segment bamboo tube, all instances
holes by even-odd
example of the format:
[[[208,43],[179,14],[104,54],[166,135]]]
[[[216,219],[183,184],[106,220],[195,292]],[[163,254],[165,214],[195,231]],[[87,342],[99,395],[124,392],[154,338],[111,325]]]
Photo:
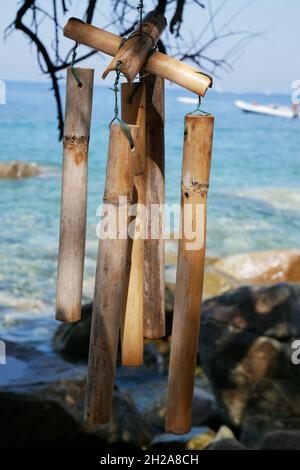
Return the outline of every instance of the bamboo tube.
[[[57,284],[56,309],[56,319],[62,321],[70,323],[79,321],[81,317],[81,308],[86,232],[87,190],[87,164],[92,105],[94,70],[77,68],[76,70],[78,77],[83,84],[80,88],[69,67],[67,71],[67,87],[65,120],[63,144],[64,148],[62,179],[62,189],[60,235],[59,246]]]
[[[152,75],[148,75],[143,79],[146,87],[146,151],[145,174],[145,184],[146,190],[145,199],[146,207],[149,213],[152,208],[159,205],[163,209],[165,195],[164,182],[164,79]],[[144,336],[147,338],[159,338],[165,336],[165,246],[163,238],[163,212],[161,211],[152,217],[148,217],[148,236],[145,242],[144,252],[145,262],[144,287],[145,292],[144,303]],[[158,238],[153,238],[153,224],[157,224],[158,230]]]
[[[111,62],[104,72],[101,78],[105,79],[108,73],[118,68],[126,77],[130,85],[142,68],[149,55],[150,51],[156,43],[166,26],[167,22],[164,16],[154,10],[148,13],[144,18],[142,23],[119,49]]]
[[[92,318],[88,375],[85,406],[85,418],[89,424],[101,424],[106,423],[110,420],[112,405],[117,352],[125,278],[128,241],[128,236],[123,238],[117,234],[128,230],[128,216],[125,217],[125,226],[121,222],[121,218],[118,214],[121,208],[119,197],[124,196],[129,206],[132,200],[134,169],[134,150],[130,149],[129,143],[120,126],[113,123],[110,127],[110,137],[104,198],[104,202],[112,204],[116,208],[118,229],[115,238],[100,239],[99,244]],[[137,126],[130,126],[134,143],[137,139],[138,131]]]
[[[141,218],[143,214],[137,214],[135,218],[131,223],[135,223],[135,237],[132,243],[132,250],[128,253],[129,257],[128,264],[128,287],[124,301],[124,307],[123,320],[121,326],[121,342],[122,364],[128,366],[137,366],[143,364],[143,313],[144,291],[144,240],[142,237],[136,238],[137,230],[141,231],[144,222]],[[139,137],[136,148],[134,185],[135,189],[134,203],[145,204],[145,176],[144,172],[145,164],[145,110],[146,106],[145,87],[144,83],[133,83],[131,86],[125,83],[121,85],[122,105],[122,119],[129,124],[139,126]]]
[[[200,71],[175,58],[159,52],[155,52],[149,58],[145,64],[144,71],[154,74],[177,84],[195,93],[200,96],[204,96],[208,88],[212,86],[212,78]],[[122,42],[122,38],[119,36],[83,22],[75,18],[70,18],[64,29],[64,35],[70,39],[94,49],[112,56],[115,56]]]
[[[181,202],[181,219],[182,237],[179,244],[175,298],[170,359],[166,424],[166,430],[176,434],[183,434],[190,431],[191,425],[192,404],[196,361],[199,333],[205,254],[206,224],[206,202],[210,168],[214,120],[213,116],[187,115],[186,120],[186,134],[184,143],[182,177]],[[192,228],[196,233],[196,238],[187,237],[186,232]],[[190,211],[185,210],[189,204]]]

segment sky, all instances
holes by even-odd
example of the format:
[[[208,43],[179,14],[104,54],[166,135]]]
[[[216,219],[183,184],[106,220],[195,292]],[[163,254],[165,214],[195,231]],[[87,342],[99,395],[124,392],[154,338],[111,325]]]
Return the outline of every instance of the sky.
[[[219,77],[215,78],[216,88],[224,91],[245,92],[266,91],[284,93],[290,93],[292,81],[300,79],[299,53],[300,33],[299,23],[300,15],[300,0],[253,0],[245,10],[233,20],[232,26],[234,30],[246,30],[255,33],[265,32],[249,43],[243,54],[233,65],[233,72],[218,72]],[[24,80],[37,81],[46,80],[38,67],[34,48],[20,31],[16,31],[3,41],[4,29],[14,18],[15,13],[20,1],[14,0],[1,0],[0,33],[0,80]],[[244,0],[210,0],[211,8],[215,9],[224,2],[224,6],[216,19],[216,28],[220,27],[235,13],[248,1]],[[204,15],[193,7],[184,15],[185,26],[196,33],[205,23]],[[98,70],[96,83],[101,84],[101,72],[105,67],[106,59],[98,55],[86,62],[83,66],[91,66]],[[109,0],[100,0],[99,7],[104,12],[106,19],[100,16],[94,20],[102,27],[104,21],[109,22]],[[211,50],[210,54],[220,58],[228,49],[229,44],[223,41]],[[69,12],[70,16],[79,16],[80,4],[79,0],[73,0],[74,7]],[[52,31],[45,25],[43,33],[50,40]],[[144,0],[146,10],[150,10],[152,6],[152,0]],[[69,40],[62,37],[61,41],[64,46],[69,46]],[[47,0],[40,0],[40,5],[45,5]],[[139,1],[132,0],[134,5]]]

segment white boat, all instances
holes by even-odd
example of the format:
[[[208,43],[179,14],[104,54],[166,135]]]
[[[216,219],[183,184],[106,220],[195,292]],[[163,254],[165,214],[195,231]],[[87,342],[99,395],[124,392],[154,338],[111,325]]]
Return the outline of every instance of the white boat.
[[[282,117],[289,118],[295,118],[300,117],[300,113],[297,109],[295,110],[291,107],[278,105],[274,104],[267,105],[263,105],[255,103],[248,103],[240,100],[236,100],[234,105],[245,112],[252,113],[257,113],[262,114]]]
[[[198,98],[188,97],[178,97],[177,100],[178,102],[186,104],[195,104],[197,105],[199,101],[199,99]]]

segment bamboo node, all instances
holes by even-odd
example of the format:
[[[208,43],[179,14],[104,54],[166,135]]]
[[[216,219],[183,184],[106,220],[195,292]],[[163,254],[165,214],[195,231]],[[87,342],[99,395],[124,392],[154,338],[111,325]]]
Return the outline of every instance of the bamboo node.
[[[106,193],[103,198],[103,202],[105,203],[116,204],[121,205],[132,204],[133,202],[132,198],[130,194],[126,192],[123,192],[119,193],[119,191],[116,195],[116,193]],[[126,198],[126,202],[125,200],[122,200]]]
[[[89,136],[78,136],[74,135],[70,136],[64,135],[63,139],[63,143],[66,144],[85,143],[89,143]]]
[[[182,191],[188,198],[189,192],[203,193],[207,193],[209,188],[209,184],[207,183],[195,181],[192,181],[191,184],[187,185],[182,182]]]

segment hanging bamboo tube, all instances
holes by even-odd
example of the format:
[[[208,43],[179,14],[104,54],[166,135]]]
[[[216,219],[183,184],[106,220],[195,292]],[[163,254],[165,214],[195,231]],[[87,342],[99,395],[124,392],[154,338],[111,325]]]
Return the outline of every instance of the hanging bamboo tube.
[[[145,260],[144,288],[145,292],[144,303],[144,336],[147,338],[159,338],[165,336],[165,245],[163,237],[163,205],[165,201],[164,170],[164,79],[152,75],[148,75],[143,79],[146,87],[146,150],[145,173],[145,201],[148,214],[148,236],[145,242],[144,254]],[[149,211],[156,207],[160,209],[151,217]],[[153,230],[155,223],[157,230]]]
[[[144,251],[143,226],[144,222],[143,217],[143,213],[138,212],[131,224],[134,224],[134,238],[132,242],[132,250],[128,252],[129,257],[128,264],[128,288],[125,294],[123,320],[121,326],[121,342],[122,364],[128,366],[137,366],[143,364],[143,313],[144,291]],[[145,86],[143,83],[133,83],[131,86],[125,83],[121,85],[122,107],[122,119],[129,124],[139,126],[139,138],[136,145],[135,164],[134,191],[133,203],[143,205],[145,202],[145,112],[146,107]]]
[[[214,120],[213,116],[187,115],[186,120],[186,128],[183,155],[181,201],[181,225],[182,235],[179,244],[175,298],[172,333],[168,390],[168,400],[166,420],[166,431],[177,434],[183,434],[189,432],[191,427],[192,401],[193,397],[194,381],[199,332],[204,270],[206,230],[206,200],[209,180]],[[192,236],[193,231],[196,235]]]
[[[100,239],[99,244],[92,318],[88,375],[85,406],[85,418],[89,424],[98,424],[107,423],[111,416],[112,402],[118,343],[120,328],[121,314],[126,274],[126,266],[128,242],[127,232],[128,226],[128,213],[121,215],[122,207],[120,197],[125,198],[126,204],[130,205],[132,200],[134,173],[134,161],[135,149],[131,149],[128,141],[120,126],[113,123],[110,127],[109,149],[106,176],[104,202],[115,207],[116,213],[116,234],[110,238]],[[138,135],[138,127],[130,126],[133,139],[136,143]]]
[[[67,71],[67,82],[66,107],[63,143],[64,147],[62,178],[62,191],[61,214],[57,283],[56,310],[56,319],[62,321],[70,323],[79,321],[81,317],[81,308],[85,250],[86,232],[87,190],[87,171],[88,151],[92,105],[94,70],[76,68],[77,75],[82,84],[80,88],[70,68]]]
[[[154,74],[177,84],[195,93],[200,96],[204,96],[208,88],[212,86],[212,78],[204,73],[175,58],[159,52],[154,52],[145,63],[144,67],[144,71]],[[70,18],[64,28],[64,36],[87,46],[91,48],[109,55],[115,56],[119,49],[123,39],[119,36],[96,27],[85,23],[78,19],[74,18]]]
[[[150,51],[155,45],[166,26],[167,22],[164,16],[154,10],[148,13],[143,20],[142,24],[133,32],[116,53],[113,59],[102,75],[104,80],[108,73],[117,69],[121,71],[126,77],[129,84],[131,84],[142,68],[149,55]]]

